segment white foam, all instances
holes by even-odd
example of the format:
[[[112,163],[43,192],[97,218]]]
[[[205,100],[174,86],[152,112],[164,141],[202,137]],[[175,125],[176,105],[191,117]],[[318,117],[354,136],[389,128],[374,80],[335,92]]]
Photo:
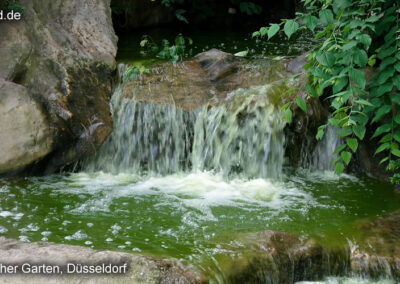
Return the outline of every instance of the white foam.
[[[66,210],[72,213],[79,214],[86,212],[110,212],[110,206],[114,199],[130,197],[139,198],[151,198],[156,199],[155,208],[166,206],[172,207],[177,212],[182,212],[182,222],[192,227],[197,227],[200,221],[218,221],[212,212],[213,207],[224,206],[233,207],[248,211],[266,208],[272,215],[276,215],[288,209],[297,210],[296,208],[305,208],[318,205],[317,201],[308,193],[296,187],[290,182],[282,182],[271,179],[237,179],[228,180],[221,175],[210,172],[197,171],[197,172],[175,174],[164,176],[156,176],[144,177],[139,182],[136,175],[121,174],[115,175],[102,172],[88,174],[82,173],[70,175],[65,181],[65,185],[57,189],[58,193],[75,194],[86,194],[90,197]]]

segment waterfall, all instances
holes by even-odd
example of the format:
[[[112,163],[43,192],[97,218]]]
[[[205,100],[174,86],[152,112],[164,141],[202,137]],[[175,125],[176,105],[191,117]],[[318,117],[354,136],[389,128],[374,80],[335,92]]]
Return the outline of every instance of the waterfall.
[[[303,167],[311,170],[330,171],[334,171],[334,167],[333,160],[337,157],[333,154],[336,149],[342,142],[338,135],[338,129],[333,126],[329,124],[326,128],[324,136],[318,143],[312,153],[303,153]]]
[[[127,172],[131,173],[159,175],[191,171],[213,171],[227,176],[238,175],[246,178],[267,177],[279,177],[281,173],[284,153],[284,136],[283,132],[284,124],[278,108],[268,100],[269,85],[245,89],[238,89],[229,94],[225,102],[218,106],[205,105],[190,112],[186,112],[175,106],[162,104],[138,102],[134,98],[125,98],[122,94],[123,81],[121,76],[119,82],[114,92],[111,102],[111,107],[114,124],[114,130],[110,136],[94,157],[85,162],[85,170],[90,171],[102,171],[114,173]],[[124,72],[125,67],[119,66],[120,73]]]

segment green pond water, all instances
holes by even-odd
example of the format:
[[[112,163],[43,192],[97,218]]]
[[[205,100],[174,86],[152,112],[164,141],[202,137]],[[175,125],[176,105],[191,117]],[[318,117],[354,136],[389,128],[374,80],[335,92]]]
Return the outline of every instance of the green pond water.
[[[343,176],[338,178],[331,172],[311,172],[304,169],[285,174],[281,181],[265,179],[244,180],[240,179],[226,180],[221,176],[209,172],[185,173],[162,176],[143,177],[132,174],[76,173],[18,180],[0,181],[0,236],[27,241],[45,241],[81,245],[96,248],[120,250],[179,258],[184,263],[200,264],[221,253],[236,253],[230,244],[235,233],[268,230],[282,230],[305,236],[314,237],[328,243],[346,243],[348,239],[355,241],[357,231],[353,231],[352,224],[357,219],[376,216],[400,208],[400,197],[394,194],[392,185],[365,177]]]
[[[334,147],[338,142],[335,135],[328,135],[315,153],[310,155],[309,167],[305,169],[292,169],[283,156],[284,150],[283,126],[278,114],[256,108],[250,111],[250,117],[239,121],[238,114],[232,115],[222,109],[197,111],[193,114],[186,114],[171,107],[138,104],[133,101],[121,99],[121,89],[118,85],[111,101],[115,130],[94,158],[85,163],[81,172],[15,179],[0,179],[0,236],[29,242],[42,241],[79,245],[99,249],[119,250],[163,257],[175,257],[184,265],[193,265],[204,272],[213,271],[218,264],[217,255],[241,254],[240,243],[235,242],[236,236],[265,230],[279,230],[317,239],[322,243],[344,245],[350,242],[357,243],[357,232],[352,224],[358,219],[374,217],[400,208],[400,195],[395,194],[391,184],[364,176],[343,175],[339,177],[329,170]],[[274,44],[258,42],[248,37],[243,40],[241,33],[207,34],[190,35],[195,43],[195,53],[214,47],[230,52],[244,50],[252,40],[255,54],[262,54],[270,56],[301,53],[311,42],[305,38],[296,38],[290,48],[286,41]],[[140,59],[137,48],[140,36],[120,37],[119,62],[129,62]],[[321,283],[368,283],[363,280],[330,278]],[[193,143],[193,154],[186,153]],[[245,169],[254,169],[248,176]],[[279,123],[267,123],[270,119]],[[153,31],[155,38],[160,35]],[[251,156],[255,153],[262,158]],[[180,139],[186,137],[184,143]]]

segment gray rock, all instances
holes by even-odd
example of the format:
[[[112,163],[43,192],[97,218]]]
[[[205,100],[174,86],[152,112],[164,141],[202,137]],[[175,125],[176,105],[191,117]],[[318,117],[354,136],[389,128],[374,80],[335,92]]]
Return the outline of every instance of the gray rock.
[[[253,233],[243,233],[233,237],[232,246],[228,248],[235,251],[235,243],[239,248],[240,253],[235,256],[220,255],[216,257],[227,283],[294,283],[305,280],[318,280],[322,279],[327,275],[339,275],[343,274],[347,271],[348,263],[348,259],[345,248],[324,246],[311,239],[304,239],[286,232],[272,231],[268,231]]]
[[[35,112],[37,105],[42,106],[43,118],[52,130],[49,139],[53,142],[51,149],[46,145],[38,145],[48,140],[36,140],[37,145],[25,144],[25,152],[37,152],[36,148],[46,148],[48,151],[39,151],[41,155],[31,156],[22,163],[5,165],[0,172],[7,173],[10,169],[21,170],[30,163],[44,160],[37,168],[42,172],[50,173],[65,165],[94,152],[93,150],[87,151],[81,148],[81,138],[92,125],[102,125],[90,132],[90,141],[94,150],[100,146],[111,131],[112,124],[109,107],[112,83],[112,73],[115,68],[116,40],[111,20],[110,0],[61,1],[23,0],[19,2],[26,8],[21,21],[5,22],[0,23],[0,33],[2,38],[0,42],[0,79],[18,85],[25,90],[24,96],[31,97],[31,112]],[[10,124],[11,116],[3,116],[2,125]],[[13,153],[16,157],[10,157],[10,161],[16,160],[25,153]],[[5,104],[11,97],[2,95],[2,100]],[[28,105],[23,107],[30,109]]]
[[[53,133],[42,109],[29,95],[27,89],[24,87],[0,78],[0,150],[0,172],[11,171],[17,170],[43,157],[51,152],[53,144]]]
[[[97,283],[187,283],[199,283],[201,279],[195,272],[187,271],[178,265],[172,260],[162,260],[140,255],[106,250],[102,251],[98,251],[84,247],[60,244],[44,243],[25,243],[18,241],[6,239],[0,239],[0,263],[10,265],[19,265],[19,273],[4,274],[0,275],[0,282],[5,283]],[[67,264],[95,265],[110,264],[117,266],[122,266],[127,263],[127,272],[118,274],[67,274]],[[31,265],[49,265],[59,267],[63,274],[27,274],[21,273],[23,263]],[[121,272],[124,272],[123,268],[119,268]]]

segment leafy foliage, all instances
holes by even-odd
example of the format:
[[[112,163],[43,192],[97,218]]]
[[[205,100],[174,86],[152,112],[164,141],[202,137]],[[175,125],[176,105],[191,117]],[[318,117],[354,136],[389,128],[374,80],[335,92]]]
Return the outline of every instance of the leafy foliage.
[[[172,46],[167,39],[162,39],[160,46],[156,44],[150,36],[144,35],[140,43],[142,55],[149,55],[155,54],[159,59],[169,60],[174,63],[178,62],[179,60],[183,60],[183,58],[192,55],[192,50],[190,47],[193,43],[192,39],[188,37],[184,37],[184,36],[180,34],[175,37],[174,43]]]
[[[124,83],[130,80],[138,78],[138,77],[144,73],[145,74],[151,74],[151,70],[142,65],[131,65],[124,73],[122,79],[123,83]]]
[[[340,129],[339,136],[344,138],[346,142],[338,147],[335,152],[338,156],[335,168],[336,173],[340,174],[349,163],[358,146],[358,140],[369,139],[378,139],[378,147],[375,154],[385,153],[385,157],[380,162],[387,164],[387,169],[394,172],[392,182],[400,184],[400,175],[398,171],[400,167],[400,32],[400,3],[394,0],[302,0],[308,13],[298,13],[295,20],[285,20],[279,24],[273,24],[253,33],[256,36],[272,38],[281,28],[289,39],[299,29],[308,29],[315,33],[315,38],[322,41],[308,56],[308,62],[305,66],[308,72],[309,83],[306,87],[310,96],[328,100],[332,111],[332,117],[327,122]],[[325,125],[318,128],[317,139],[321,139],[324,133]],[[371,137],[365,137],[368,129],[376,130]],[[366,74],[373,73],[371,78]]]
[[[22,13],[25,11],[25,7],[19,4],[19,0],[0,0],[0,8],[1,10],[18,12]]]

